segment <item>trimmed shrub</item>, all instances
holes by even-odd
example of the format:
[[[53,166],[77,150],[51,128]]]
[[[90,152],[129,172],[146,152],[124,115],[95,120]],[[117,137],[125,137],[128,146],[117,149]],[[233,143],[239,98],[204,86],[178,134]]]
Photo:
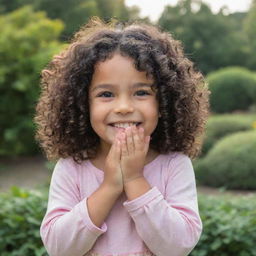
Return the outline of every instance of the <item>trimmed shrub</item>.
[[[41,240],[39,231],[41,223],[47,207],[47,191],[25,190],[15,187],[13,187],[11,193],[6,193],[0,194],[0,248],[1,256],[20,256],[24,255],[29,256],[48,256]]]
[[[256,197],[254,196],[239,197],[207,196],[199,195],[199,204],[200,214],[203,224],[203,232],[198,244],[197,245],[190,255],[193,256],[229,256],[233,255],[238,256],[256,256],[256,249],[255,245],[256,237]]]
[[[206,155],[206,154],[219,139],[223,137],[231,134],[236,132],[249,130],[253,129],[253,125],[256,120],[256,114],[225,114],[221,115],[215,115],[210,117],[206,125],[206,134],[202,148],[202,156]]]
[[[253,86],[250,87],[249,90],[250,93],[254,103],[254,109],[255,111],[256,103],[256,87],[254,83]],[[253,75],[254,73],[254,78],[256,82],[256,74],[254,71]]]
[[[205,185],[216,187],[225,187],[229,189],[256,189],[256,140],[256,130],[251,130],[253,131],[240,132],[227,136],[219,140],[203,159],[199,159],[193,163],[194,165],[198,182]]]
[[[238,67],[228,67],[211,73],[207,76],[207,80],[209,84],[209,88],[211,92],[210,99],[211,110],[216,113],[223,113],[232,112],[238,110],[248,110],[253,103],[253,98],[252,91],[254,91],[256,87],[256,81],[254,73],[244,68]]]

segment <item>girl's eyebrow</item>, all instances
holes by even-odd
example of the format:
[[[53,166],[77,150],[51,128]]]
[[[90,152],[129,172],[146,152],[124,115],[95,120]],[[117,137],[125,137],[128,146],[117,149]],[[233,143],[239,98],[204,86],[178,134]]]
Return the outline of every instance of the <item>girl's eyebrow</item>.
[[[100,89],[112,89],[117,86],[114,85],[112,84],[100,84],[96,86],[91,90],[94,91]],[[147,87],[151,88],[153,84],[154,83],[144,83],[141,82],[133,84],[132,88],[136,88]]]

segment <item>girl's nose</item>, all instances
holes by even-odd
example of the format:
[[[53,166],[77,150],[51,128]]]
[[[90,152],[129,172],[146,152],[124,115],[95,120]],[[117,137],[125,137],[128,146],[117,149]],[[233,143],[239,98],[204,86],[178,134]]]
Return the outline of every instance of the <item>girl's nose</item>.
[[[130,100],[126,99],[123,99],[117,102],[116,103],[115,109],[114,111],[115,113],[119,113],[123,114],[130,113],[134,111],[134,107],[132,102]]]

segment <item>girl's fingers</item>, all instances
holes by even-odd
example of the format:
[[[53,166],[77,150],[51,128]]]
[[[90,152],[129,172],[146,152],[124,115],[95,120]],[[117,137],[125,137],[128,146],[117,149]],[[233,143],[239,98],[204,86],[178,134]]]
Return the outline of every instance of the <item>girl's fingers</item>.
[[[139,132],[137,128],[135,126],[133,127],[132,128],[133,137],[134,141],[134,145],[135,151],[139,151],[143,149],[142,140],[140,138]]]
[[[134,143],[133,138],[132,127],[128,127],[128,129],[127,127],[125,131],[126,135],[126,142],[127,146],[128,154],[131,155],[134,153]]]
[[[115,142],[115,151],[117,159],[117,160],[121,160],[121,143],[119,139],[117,138]]]
[[[121,148],[120,135],[121,134],[117,133],[114,139],[114,141],[110,149],[109,155],[110,153],[112,157],[119,161],[121,158]]]
[[[141,141],[144,141],[144,128],[140,127],[139,127],[138,131],[139,135]]]
[[[124,133],[122,134],[121,143],[121,152],[122,156],[127,156],[129,153],[128,152],[126,140],[126,134]]]
[[[150,136],[146,136],[145,139],[145,151],[147,152],[148,151],[151,138]]]
[[[141,141],[142,149],[140,150],[144,150],[146,152],[148,151],[150,142],[150,136],[145,136],[145,133],[144,128],[140,127],[138,133],[139,137]]]

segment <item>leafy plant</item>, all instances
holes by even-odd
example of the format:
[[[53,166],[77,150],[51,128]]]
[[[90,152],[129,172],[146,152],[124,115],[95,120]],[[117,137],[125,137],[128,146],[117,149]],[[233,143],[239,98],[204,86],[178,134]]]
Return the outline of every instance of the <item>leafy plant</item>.
[[[228,256],[232,255],[241,256],[256,256],[256,249],[254,245],[256,238],[256,200],[255,196],[239,197],[233,197],[207,196],[199,194],[199,207],[204,229],[200,241],[190,255],[193,256],[217,256],[215,255]],[[10,192],[0,194],[0,246],[1,256],[46,256],[48,255],[42,243],[39,232],[41,222],[46,211],[48,192],[48,185],[38,190],[25,190],[14,186]]]
[[[41,240],[39,231],[41,222],[46,211],[47,203],[47,194],[46,190],[25,190],[17,187],[13,187],[10,193],[4,193],[0,195],[0,246],[1,256],[19,256],[23,255],[30,256],[46,256],[47,254]]]
[[[193,256],[217,256],[215,255],[226,256],[234,255],[239,256],[256,256],[256,249],[255,245],[256,237],[256,197],[254,196],[238,197],[224,196],[211,196],[199,195],[199,205],[200,213],[204,228],[199,242],[190,255]]]

